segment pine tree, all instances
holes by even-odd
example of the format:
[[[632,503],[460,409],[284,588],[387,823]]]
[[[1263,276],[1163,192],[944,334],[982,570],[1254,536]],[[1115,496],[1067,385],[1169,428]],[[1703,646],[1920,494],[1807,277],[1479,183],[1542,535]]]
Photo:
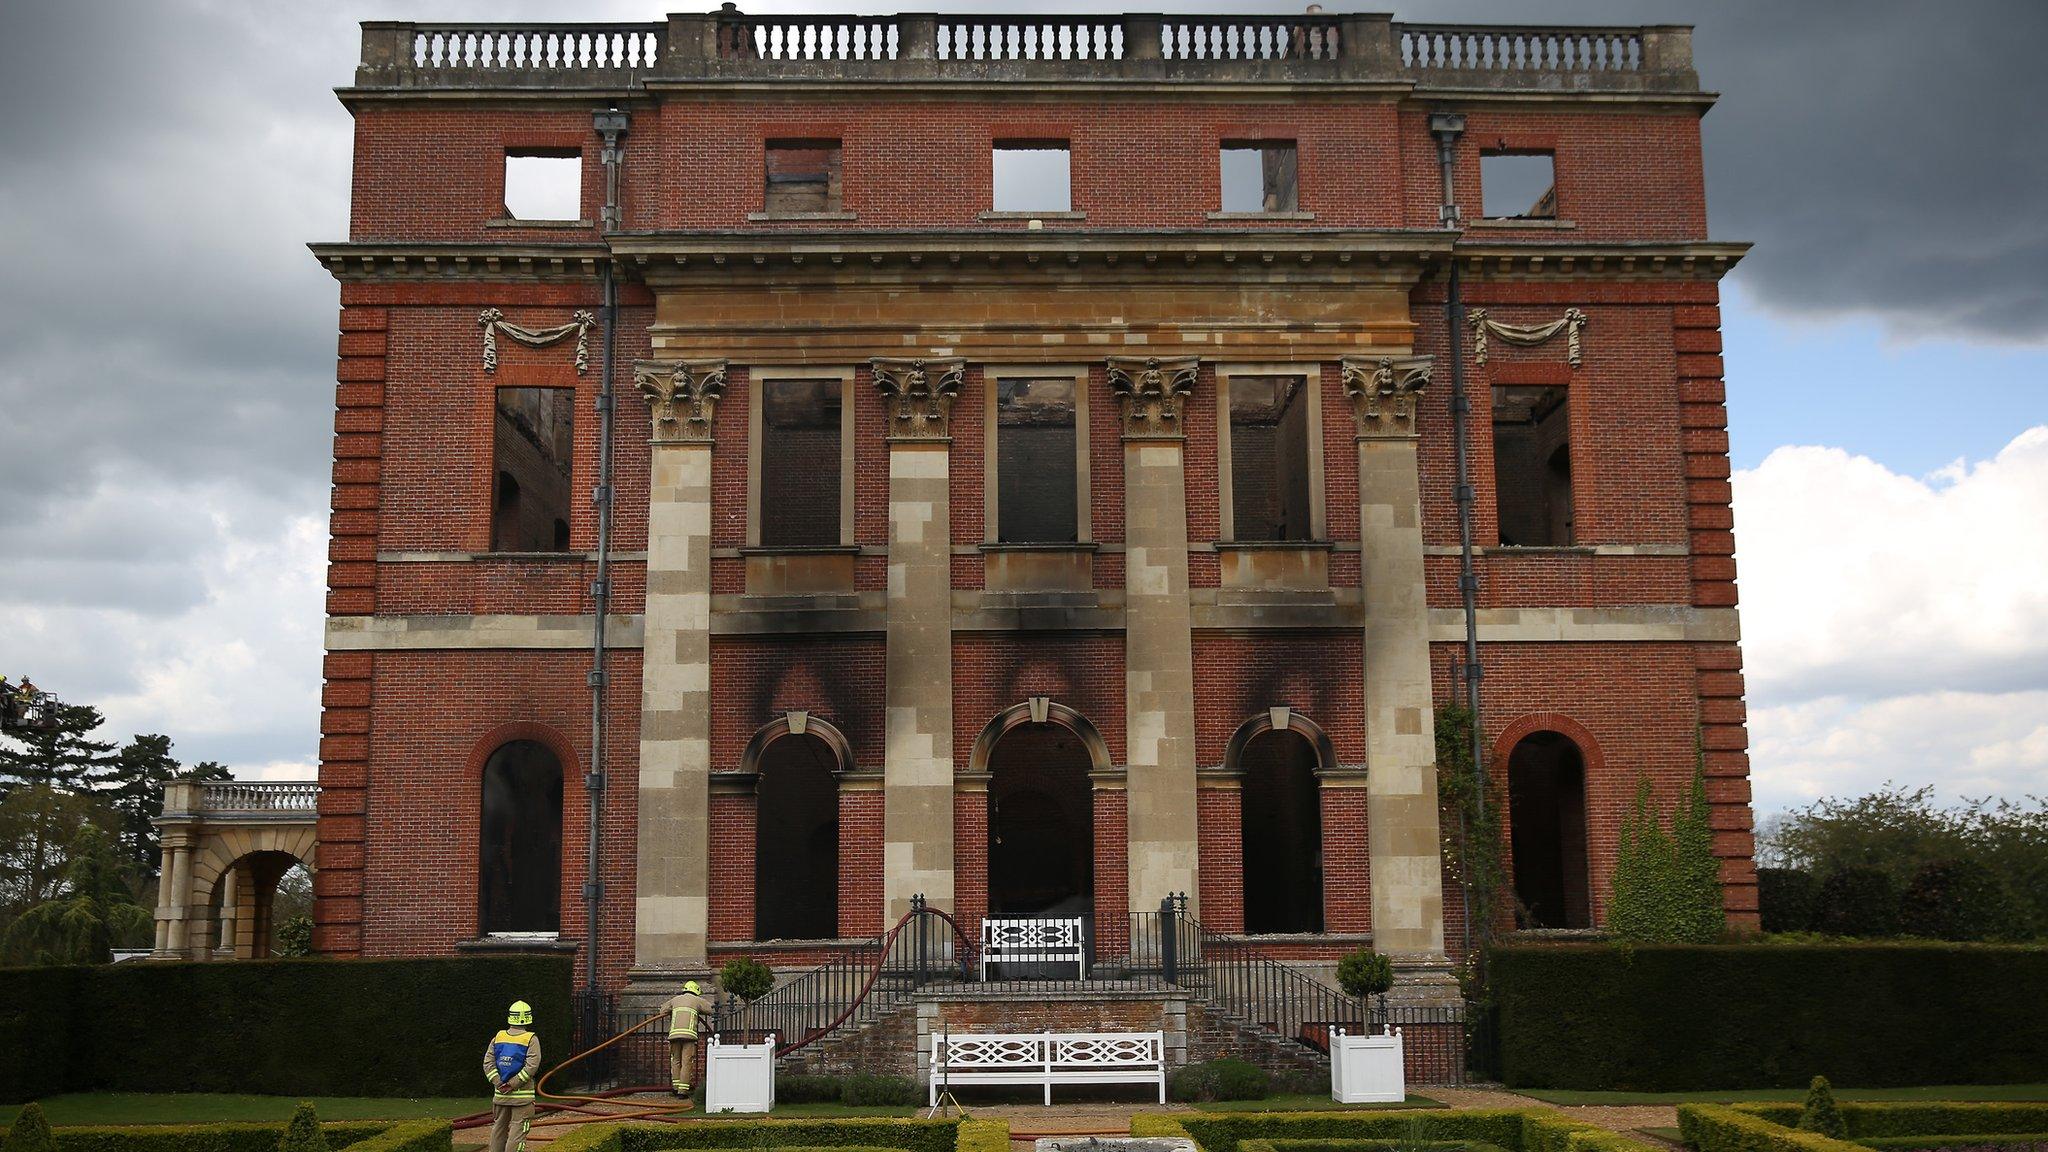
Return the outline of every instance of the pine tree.
[[[4,953],[12,961],[38,964],[111,962],[114,946],[146,939],[154,919],[150,910],[138,904],[126,881],[122,863],[110,838],[95,826],[86,823],[69,846],[70,863],[62,895],[28,909],[7,928]]]
[[[8,1131],[5,1146],[8,1152],[54,1152],[57,1146],[53,1134],[39,1103],[31,1102],[23,1107]]]
[[[1822,1076],[1815,1076],[1811,1081],[1803,1110],[1797,1125],[1798,1129],[1844,1141],[1848,1135],[1846,1122],[1836,1103],[1829,1080]]]
[[[0,799],[19,784],[42,784],[71,791],[86,791],[99,779],[112,759],[116,744],[89,738],[105,721],[97,709],[88,705],[57,705],[57,726],[48,730],[30,729],[0,738]]]
[[[98,792],[120,816],[119,838],[123,856],[131,864],[137,877],[146,880],[157,875],[160,857],[160,835],[152,821],[161,815],[165,785],[181,776],[179,763],[171,755],[172,741],[166,735],[138,734],[132,742],[122,748],[99,778]],[[196,765],[185,777],[204,780],[224,780],[232,778],[225,768],[216,762],[208,761]]]

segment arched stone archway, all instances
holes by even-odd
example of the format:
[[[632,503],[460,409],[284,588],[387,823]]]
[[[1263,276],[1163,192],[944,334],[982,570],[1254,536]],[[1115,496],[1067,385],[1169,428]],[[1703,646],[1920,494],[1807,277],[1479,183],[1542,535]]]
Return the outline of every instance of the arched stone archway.
[[[808,940],[836,938],[839,933],[840,836],[839,781],[855,769],[850,742],[833,723],[803,712],[790,712],[757,730],[742,756],[743,772],[754,780],[754,939]]]
[[[1583,748],[1571,737],[1556,730],[1538,729],[1515,741],[1507,757],[1509,826],[1516,895],[1529,928],[1585,928],[1593,926],[1587,839],[1587,760]]]
[[[166,787],[164,815],[156,820],[163,843],[153,958],[207,960],[221,955],[250,960],[269,955],[271,905],[279,879],[295,864],[316,870],[316,783],[258,783],[176,781]]]
[[[1034,697],[996,713],[979,735],[969,757],[968,774],[986,785],[986,912],[995,916],[1087,916],[1098,911],[1096,855],[1098,784],[1113,784],[1114,771],[1106,743],[1094,724],[1077,710],[1044,697]]]
[[[1224,768],[1238,780],[1240,853],[1244,931],[1251,934],[1316,933],[1324,930],[1324,872],[1320,776],[1339,765],[1330,736],[1313,720],[1286,707],[1274,707],[1240,725],[1226,746]]]

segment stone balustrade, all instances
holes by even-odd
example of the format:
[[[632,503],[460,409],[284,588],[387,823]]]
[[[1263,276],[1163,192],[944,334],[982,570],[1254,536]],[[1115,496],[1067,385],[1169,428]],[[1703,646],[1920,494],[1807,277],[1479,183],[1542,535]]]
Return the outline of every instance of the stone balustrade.
[[[294,813],[303,816],[316,810],[319,785],[313,781],[251,782],[205,782],[198,786],[197,811],[209,815],[220,814]]]
[[[671,15],[663,23],[480,25],[365,22],[358,90],[556,88],[633,89],[646,83],[765,79],[857,81],[951,80],[971,82],[1163,79],[1208,83],[1328,81],[1406,83],[1433,90],[1533,90],[1684,93],[1698,91],[1687,27],[1531,27],[1403,24],[1386,15],[1018,15],[905,13],[890,15],[753,15],[728,11]]]

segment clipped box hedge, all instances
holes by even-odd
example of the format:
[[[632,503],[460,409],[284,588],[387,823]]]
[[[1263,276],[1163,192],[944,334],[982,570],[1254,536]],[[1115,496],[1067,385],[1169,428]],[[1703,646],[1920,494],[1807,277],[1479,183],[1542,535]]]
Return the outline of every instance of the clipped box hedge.
[[[1390,1141],[1401,1147],[1453,1144],[1469,1148],[1495,1147],[1513,1152],[1642,1152],[1641,1145],[1619,1134],[1567,1118],[1553,1110],[1414,1110],[1209,1114],[1187,1115],[1139,1114],[1131,1117],[1132,1136],[1190,1136],[1206,1152],[1302,1152],[1325,1149],[1376,1147]]]
[[[283,1122],[178,1125],[83,1126],[57,1127],[52,1130],[59,1152],[276,1152],[287,1125]],[[321,1124],[330,1148],[352,1152],[448,1152],[452,1147],[452,1124],[446,1120],[426,1119],[405,1121],[342,1121]],[[0,1130],[0,1149],[4,1149],[6,1135]]]
[[[69,1091],[220,1092],[302,1096],[457,1096],[481,1094],[481,1053],[515,998],[529,1001],[550,1060],[568,1057],[573,959],[561,955],[390,960],[294,960],[194,963],[132,963],[86,968],[0,969],[0,1102],[18,1102]]]
[[[1240,1141],[1241,1152],[1508,1152],[1497,1145],[1476,1141],[1413,1140],[1386,1138],[1382,1139],[1249,1139]]]
[[[2048,1003],[2048,947],[1890,943],[1886,944],[1757,944],[1692,946],[1508,945],[1490,952],[1491,987],[1498,1008],[1502,1078],[1511,1087],[1664,1091],[1803,1086],[1817,1073],[1859,1088],[1923,1084],[2032,1082],[2048,1067],[2048,1014],[2020,1007]]]
[[[1848,1128],[1850,1140],[1838,1140],[1795,1129],[1802,1108],[1792,1104],[1681,1105],[1678,1110],[1681,1130],[1687,1145],[1699,1152],[1845,1152],[1868,1147],[1914,1148],[2022,1146],[2045,1138],[2039,1134],[2048,1129],[2048,1102],[1847,1102],[1837,1104]]]
[[[695,1152],[756,1152],[760,1149],[851,1152],[1008,1152],[1008,1125],[1001,1122],[964,1122],[956,1119],[864,1118],[785,1120],[758,1118],[649,1126],[599,1122],[579,1125],[551,1141],[550,1152],[657,1152],[668,1149],[689,1149]]]

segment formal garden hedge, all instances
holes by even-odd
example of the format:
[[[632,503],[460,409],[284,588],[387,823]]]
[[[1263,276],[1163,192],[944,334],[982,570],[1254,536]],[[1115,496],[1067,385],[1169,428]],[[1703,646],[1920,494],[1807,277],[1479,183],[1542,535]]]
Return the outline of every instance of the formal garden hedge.
[[[1489,953],[1492,993],[1497,1008],[1503,1080],[1512,1087],[1676,1091],[1804,1085],[1816,1073],[1858,1088],[1924,1084],[2033,1082],[2048,1065],[2048,1015],[2033,1008],[2048,1001],[2048,947],[1903,943],[1871,944],[1753,944],[1689,946],[1509,945]]]
[[[59,1152],[276,1152],[287,1126],[285,1122],[267,1123],[228,1123],[191,1125],[82,1126],[51,1129]],[[406,1121],[348,1121],[323,1123],[321,1127],[331,1149],[352,1152],[449,1152],[452,1146],[452,1127],[448,1120],[427,1119]],[[5,1148],[4,1132],[0,1132],[0,1150]]]
[[[579,1126],[553,1140],[549,1152],[659,1152],[670,1149],[688,1149],[694,1152],[729,1152],[770,1148],[783,1152],[828,1150],[838,1152],[1007,1152],[1009,1126],[1001,1122],[965,1122],[953,1119],[866,1118],[791,1120],[759,1119],[709,1120],[699,1123],[652,1126],[597,1123]]]
[[[402,960],[288,960],[223,963],[132,963],[84,968],[0,969],[0,1102],[13,1103],[68,1091],[224,1092],[311,1096],[456,1096],[480,1091],[480,1054],[514,998],[529,1001],[549,1059],[569,1056],[571,958],[519,956]]]
[[[1845,1141],[1797,1129],[1802,1107],[1788,1104],[1682,1105],[1678,1109],[1681,1131],[1687,1145],[1698,1152],[1856,1152],[1860,1149],[2014,1148],[2040,1143],[2048,1129],[2048,1103],[2022,1102],[1877,1102],[1837,1104],[1849,1132]]]
[[[1512,1152],[1642,1152],[1641,1145],[1619,1134],[1569,1119],[1553,1110],[1442,1110],[1438,1109],[1268,1113],[1138,1114],[1131,1117],[1132,1136],[1191,1137],[1207,1152],[1308,1152],[1374,1149],[1387,1140],[1402,1148],[1429,1146],[1483,1149],[1486,1145]]]

